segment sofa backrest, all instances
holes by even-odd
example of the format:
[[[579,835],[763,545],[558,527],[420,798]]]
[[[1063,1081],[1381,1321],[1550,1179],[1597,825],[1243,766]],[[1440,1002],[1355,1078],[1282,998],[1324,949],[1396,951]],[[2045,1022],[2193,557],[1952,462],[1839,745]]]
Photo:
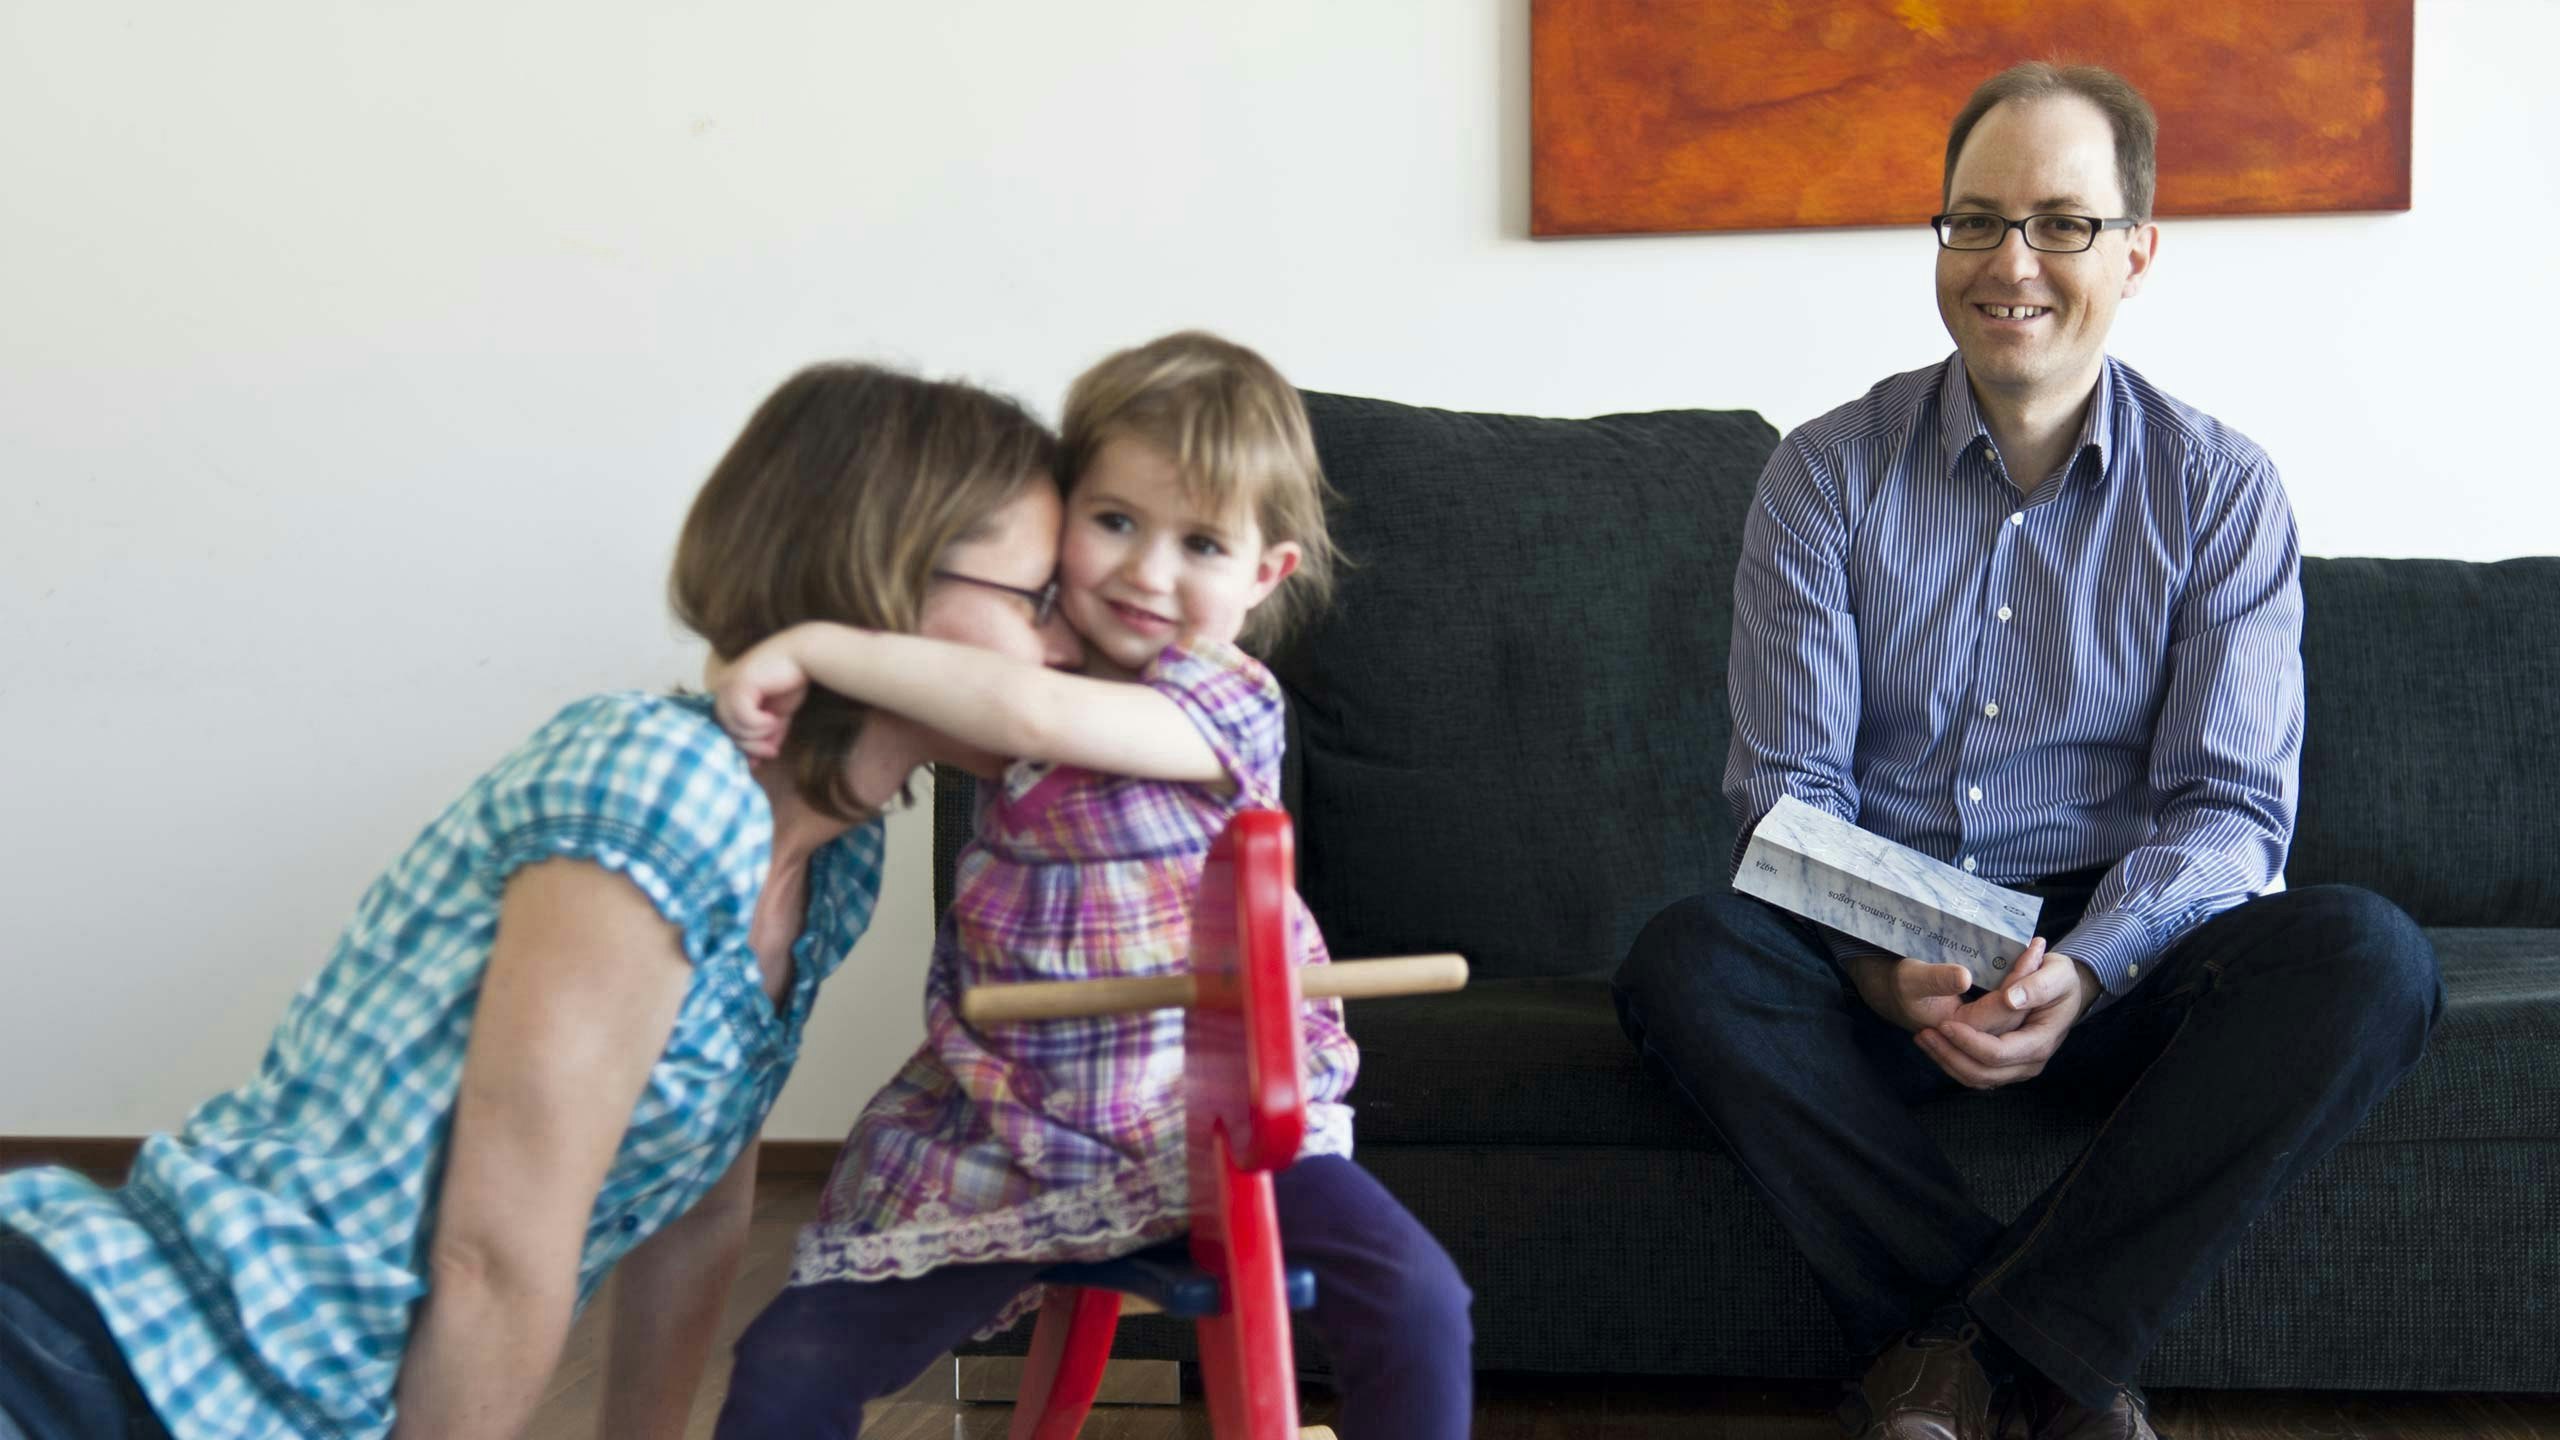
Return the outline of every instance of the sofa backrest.
[[[2536,557],[2483,564],[2430,559],[2312,558],[2304,560],[2306,717],[2301,806],[2287,874],[2289,883],[2353,882],[2387,896],[2428,925],[2560,926],[2560,557]]]
[[[1732,580],[1745,509],[1777,433],[1752,412],[1675,411],[1562,420],[1441,411],[1312,392],[1306,395],[1326,473],[1344,497],[1331,516],[1349,563],[1330,611],[1272,661],[1290,701],[1286,801],[1296,818],[1300,886],[1338,956],[1458,949],[1487,977],[1583,973],[1614,966],[1639,928],[1665,904],[1726,880],[1733,833],[1720,785],[1729,733],[1726,686]],[[2498,561],[2305,559],[2307,734],[2290,884],[2355,883],[2389,896],[2427,925],[2560,926],[2560,557]],[[967,778],[947,771],[936,794],[937,911],[971,818]]]
[[[1720,787],[1728,735],[1725,675],[1740,520],[1777,433],[1751,412],[1678,411],[1569,420],[1458,413],[1311,392],[1307,397],[1326,474],[1343,494],[1331,521],[1349,561],[1330,611],[1272,662],[1289,695],[1292,724],[1288,796],[1297,824],[1300,887],[1338,956],[1458,949],[1486,976],[1577,974],[1614,965],[1643,923],[1672,900],[1725,880],[1733,830]]]

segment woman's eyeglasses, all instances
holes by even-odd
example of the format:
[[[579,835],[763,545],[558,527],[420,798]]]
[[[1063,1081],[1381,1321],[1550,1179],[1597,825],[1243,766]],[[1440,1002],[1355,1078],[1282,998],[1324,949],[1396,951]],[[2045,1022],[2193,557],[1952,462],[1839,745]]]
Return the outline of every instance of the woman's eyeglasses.
[[[968,584],[1012,595],[1031,603],[1034,626],[1045,626],[1055,612],[1060,586],[1054,578],[1038,589],[1029,589],[946,570],[934,570],[931,575],[937,578]]]

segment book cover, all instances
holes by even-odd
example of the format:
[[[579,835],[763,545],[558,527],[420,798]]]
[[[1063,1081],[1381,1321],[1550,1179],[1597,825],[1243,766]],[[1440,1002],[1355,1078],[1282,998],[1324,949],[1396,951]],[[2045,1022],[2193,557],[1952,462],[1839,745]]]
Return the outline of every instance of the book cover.
[[[1964,965],[1982,988],[1996,987],[2036,934],[2042,899],[2002,887],[1853,825],[1792,797],[1783,797],[1756,826],[1734,880],[1735,889],[1913,960]]]

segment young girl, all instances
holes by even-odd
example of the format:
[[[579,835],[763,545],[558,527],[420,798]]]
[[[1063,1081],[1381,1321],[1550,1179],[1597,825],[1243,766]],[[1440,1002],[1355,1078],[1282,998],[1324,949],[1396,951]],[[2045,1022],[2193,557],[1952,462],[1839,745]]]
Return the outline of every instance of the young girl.
[[[866,1401],[898,1390],[958,1341],[1006,1326],[1033,1304],[1044,1265],[1128,1254],[1186,1229],[1180,1011],[973,1029],[957,1016],[959,994],[981,983],[1171,973],[1187,966],[1192,897],[1210,843],[1239,808],[1276,806],[1284,724],[1278,684],[1237,642],[1265,646],[1323,600],[1332,567],[1320,472],[1298,394],[1258,354],[1189,331],[1108,358],[1077,381],[1067,398],[1062,474],[1070,479],[1059,572],[1050,589],[1017,592],[1042,619],[1053,604],[1085,641],[1081,676],[903,635],[811,624],[777,634],[716,675],[719,717],[751,758],[771,754],[812,685],[910,718],[1016,762],[985,795],[976,836],[962,853],[928,984],[926,1043],[856,1121],[785,1290],[741,1338],[721,1439],[851,1433]],[[1343,1436],[1424,1440],[1467,1435],[1470,1404],[1468,1293],[1443,1249],[1349,1156],[1355,1051],[1335,1002],[1309,1002],[1304,1013],[1309,1127],[1300,1160],[1274,1180],[1285,1249],[1318,1278],[1313,1324],[1336,1364]],[[1292,942],[1299,963],[1324,963],[1322,935],[1292,895]]]

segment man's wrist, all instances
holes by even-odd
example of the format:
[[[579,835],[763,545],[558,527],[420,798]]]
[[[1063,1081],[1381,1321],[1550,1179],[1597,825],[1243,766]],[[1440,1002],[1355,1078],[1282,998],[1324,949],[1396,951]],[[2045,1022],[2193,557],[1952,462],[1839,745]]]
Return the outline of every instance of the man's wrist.
[[[2069,956],[2089,968],[2107,998],[2122,994],[2140,981],[2154,955],[2149,927],[2136,915],[2123,909],[2087,914],[2070,931],[2052,943],[2052,952]]]
[[[1880,946],[1825,925],[1821,930],[1822,937],[1837,962],[1845,968],[1859,961],[1883,960],[1890,961],[1900,958]]]
[[[1860,999],[1878,1016],[1889,1019],[1895,1018],[1888,1002],[1891,993],[1890,967],[1894,962],[1894,957],[1878,952],[1850,954],[1842,957],[1839,962]]]
[[[2109,994],[2097,973],[2087,962],[2075,956],[2060,956],[2071,964],[2078,984],[2079,1007],[2073,1023],[2086,1018],[2106,1002]]]

